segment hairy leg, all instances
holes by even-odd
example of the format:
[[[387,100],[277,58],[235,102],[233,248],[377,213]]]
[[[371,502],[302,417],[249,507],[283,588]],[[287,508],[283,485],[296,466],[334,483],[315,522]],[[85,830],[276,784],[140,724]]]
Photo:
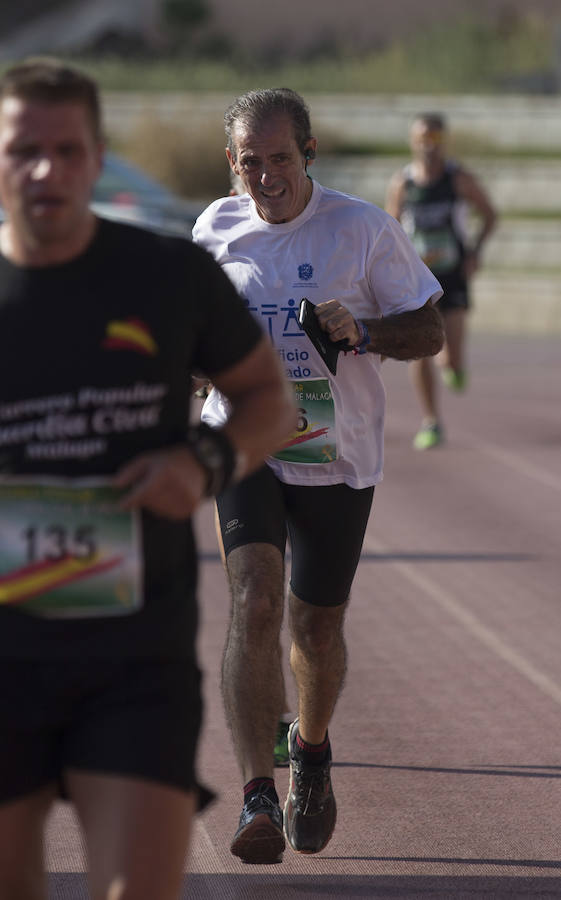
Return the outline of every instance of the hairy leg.
[[[283,664],[282,648],[279,642],[279,659],[280,675],[282,687],[281,713],[284,714],[288,713],[290,707],[287,698]],[[214,521],[217,540],[220,554],[223,565],[228,576],[228,570],[224,548],[218,512],[215,505],[214,516]]]
[[[277,725],[281,717],[289,713],[290,707],[287,697],[286,685],[284,673],[283,656],[283,649],[279,641],[278,654],[279,652],[279,672],[281,687],[281,700],[279,708],[279,715],[277,718]]]
[[[423,419],[437,421],[439,417],[436,388],[434,373],[434,368],[431,357],[411,361],[409,365],[409,374],[420,403]]]
[[[31,794],[0,806],[0,897],[4,900],[46,900],[46,880],[44,872],[44,855],[43,846],[45,822],[50,808],[55,796],[54,786],[49,786]]]
[[[346,650],[343,632],[344,618],[347,604],[334,607],[319,607],[302,601],[290,591],[290,623],[292,638],[290,660],[298,691],[299,733],[306,742],[317,745],[323,741],[344,681],[346,666]]]
[[[179,898],[190,837],[196,796],[166,785],[135,778],[80,772],[74,769],[67,773],[66,782],[84,831],[88,853],[91,900],[172,900]]]
[[[284,606],[284,567],[281,553],[276,547],[262,543],[255,543],[236,548],[228,554],[227,569],[232,597],[231,619],[222,663],[222,691],[227,721],[231,730],[235,750],[244,783],[255,777],[273,777],[273,752],[277,727],[284,696],[284,684],[280,662],[280,635]]]

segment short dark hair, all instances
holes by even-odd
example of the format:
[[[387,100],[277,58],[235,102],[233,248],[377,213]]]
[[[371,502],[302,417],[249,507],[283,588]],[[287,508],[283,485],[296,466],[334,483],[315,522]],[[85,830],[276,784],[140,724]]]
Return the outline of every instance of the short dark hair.
[[[75,102],[83,104],[90,118],[95,136],[98,140],[102,138],[101,111],[98,89],[94,80],[78,70],[54,59],[48,58],[34,58],[26,60],[7,69],[0,79],[0,101],[8,97],[15,97],[25,100],[53,104],[67,102]]]
[[[446,130],[447,124],[445,116],[443,114],[435,112],[427,112],[425,113],[421,113],[416,115],[413,121],[414,123],[419,122],[425,124],[430,129],[445,131]]]
[[[236,150],[233,132],[237,124],[257,126],[266,119],[274,115],[286,115],[291,119],[294,130],[294,136],[299,149],[304,156],[306,150],[306,146],[312,137],[309,109],[301,96],[290,88],[274,88],[253,90],[239,96],[224,114],[224,126],[229,150],[235,155]]]

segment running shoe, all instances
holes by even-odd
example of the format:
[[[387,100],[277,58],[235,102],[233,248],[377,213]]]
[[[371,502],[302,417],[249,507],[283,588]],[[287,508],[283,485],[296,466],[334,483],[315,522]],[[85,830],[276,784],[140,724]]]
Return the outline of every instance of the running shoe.
[[[244,862],[250,864],[272,864],[281,862],[285,844],[283,833],[283,815],[279,805],[268,794],[268,788],[264,787],[257,792],[252,794],[244,805],[240,816],[239,825],[230,847],[232,854],[237,856]]]
[[[298,754],[296,743],[298,720],[294,720],[290,727],[288,737],[290,764],[290,779],[289,790],[284,810],[284,828],[286,837],[291,847],[298,852],[305,854],[311,854],[319,852],[327,845],[333,833],[336,821],[336,804],[332,788],[330,775],[331,759],[331,748],[325,762],[316,765],[304,763]]]
[[[425,450],[430,449],[442,443],[444,439],[442,428],[438,423],[422,426],[415,436],[413,442],[413,446],[418,450]]]
[[[289,764],[288,737],[289,723],[279,721],[278,726],[274,750],[274,763],[275,767],[287,767]]]
[[[444,367],[441,371],[442,379],[445,385],[451,390],[458,393],[462,392],[466,389],[467,383],[467,373],[463,370],[456,371],[450,367]]]

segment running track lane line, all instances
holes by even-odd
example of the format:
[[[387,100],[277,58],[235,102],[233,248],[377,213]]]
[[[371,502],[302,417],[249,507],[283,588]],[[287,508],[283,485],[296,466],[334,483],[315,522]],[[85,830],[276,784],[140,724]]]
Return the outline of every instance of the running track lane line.
[[[198,816],[195,820],[195,827],[192,846],[189,854],[187,885],[189,875],[206,874],[216,874],[222,877],[220,884],[220,900],[236,900],[239,896],[239,892],[233,882],[232,873],[225,871],[220,857],[205,825]],[[211,900],[215,900],[214,887],[209,888],[208,893],[200,881],[197,881],[197,898],[201,900],[207,895]],[[198,858],[203,860],[196,869],[192,868]]]
[[[434,601],[450,616],[458,621],[476,638],[490,650],[524,677],[543,693],[559,705],[561,705],[561,686],[534,666],[502,640],[494,631],[486,626],[472,613],[466,609],[435,582],[424,574],[419,572],[417,567],[405,562],[394,561],[390,563],[406,580],[426,594],[428,598]],[[392,550],[380,542],[367,536],[363,544],[367,550],[379,554],[389,554]]]
[[[473,432],[454,429],[455,440],[465,450],[472,450],[483,453],[508,467],[515,472],[555,490],[561,491],[561,478],[551,473],[545,472],[537,465],[530,462],[518,453],[507,450],[495,443],[482,440],[473,436]],[[390,419],[404,429],[409,425],[410,419],[392,411]]]
[[[526,460],[518,454],[504,449],[498,445],[489,442],[474,438],[471,434],[466,434],[466,446],[470,445],[475,449],[491,457],[508,466],[515,471],[520,474],[536,481],[547,487],[561,491],[561,478],[552,474],[545,472],[538,466]]]

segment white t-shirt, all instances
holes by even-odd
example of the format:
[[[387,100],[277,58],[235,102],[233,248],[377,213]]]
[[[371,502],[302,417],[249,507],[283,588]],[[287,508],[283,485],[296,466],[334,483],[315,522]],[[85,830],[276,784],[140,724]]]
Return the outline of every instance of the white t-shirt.
[[[260,217],[249,194],[216,200],[201,214],[193,230],[193,239],[215,257],[272,340],[285,366],[287,378],[294,383],[296,400],[302,412],[298,433],[282,457],[266,460],[281,481],[301,485],[325,485],[343,483],[360,490],[382,480],[385,393],[380,374],[380,357],[375,354],[339,354],[336,376],[332,376],[297,320],[300,301],[305,296],[314,304],[337,298],[358,319],[371,319],[414,310],[442,296],[441,286],[418,256],[400,225],[387,213],[366,201],[326,188],[314,181],[310,201],[300,215],[288,223],[269,224]],[[212,426],[223,424],[229,416],[228,403],[215,389],[203,406],[202,419]]]

